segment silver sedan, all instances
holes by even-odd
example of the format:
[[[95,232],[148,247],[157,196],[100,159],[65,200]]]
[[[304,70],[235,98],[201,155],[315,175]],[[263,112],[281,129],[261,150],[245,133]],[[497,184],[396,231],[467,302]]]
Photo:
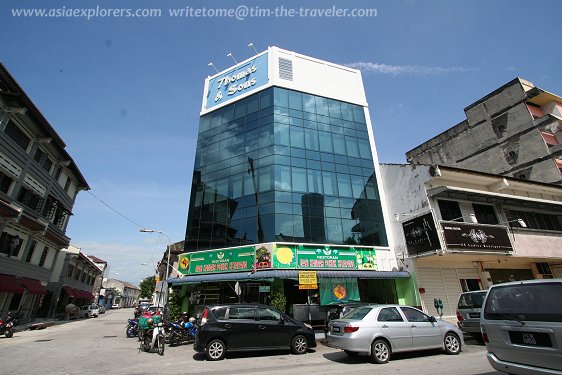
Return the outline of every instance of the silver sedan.
[[[326,337],[328,345],[335,348],[344,350],[348,355],[367,354],[377,363],[388,363],[392,353],[420,350],[442,348],[447,354],[458,354],[464,344],[462,332],[455,325],[428,315],[413,307],[398,305],[369,305],[354,309],[340,319],[332,320],[329,324]]]

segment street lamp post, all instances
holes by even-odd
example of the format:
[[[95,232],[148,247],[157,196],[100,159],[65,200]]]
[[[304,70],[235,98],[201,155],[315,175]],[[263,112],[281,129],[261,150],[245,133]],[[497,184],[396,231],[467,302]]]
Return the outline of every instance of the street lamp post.
[[[166,283],[169,276],[170,255],[172,242],[168,234],[163,231],[144,228],[140,228],[140,232],[147,233],[157,233],[162,234],[166,236],[168,240],[167,253],[166,275],[165,279]],[[162,282],[160,290],[160,294],[162,294],[163,282]],[[159,302],[162,297],[160,295]],[[167,296],[168,292],[167,294],[166,292],[166,298]]]

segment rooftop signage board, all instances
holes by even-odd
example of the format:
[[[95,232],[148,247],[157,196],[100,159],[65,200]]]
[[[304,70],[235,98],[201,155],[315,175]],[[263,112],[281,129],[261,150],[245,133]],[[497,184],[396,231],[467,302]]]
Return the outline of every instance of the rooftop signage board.
[[[227,102],[240,96],[247,94],[268,83],[268,53],[263,53],[244,62],[225,72],[216,75],[208,79],[206,87],[206,97],[204,98],[205,108],[207,110]]]

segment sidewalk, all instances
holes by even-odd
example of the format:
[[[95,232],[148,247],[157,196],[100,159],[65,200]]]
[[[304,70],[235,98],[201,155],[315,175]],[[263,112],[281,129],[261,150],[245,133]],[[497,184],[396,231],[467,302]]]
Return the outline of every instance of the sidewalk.
[[[19,324],[14,327],[16,331],[37,330],[48,328],[48,327],[60,324],[68,323],[73,321],[77,321],[78,319],[67,320],[61,319],[63,320],[59,320],[52,318],[37,318],[32,322],[28,322]]]

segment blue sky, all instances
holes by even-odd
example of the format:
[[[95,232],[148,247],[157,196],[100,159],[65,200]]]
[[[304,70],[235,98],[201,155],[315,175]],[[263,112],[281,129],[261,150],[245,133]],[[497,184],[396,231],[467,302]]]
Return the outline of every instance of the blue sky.
[[[97,197],[131,220],[123,218],[86,192],[79,193],[67,231],[74,245],[109,262],[112,276],[136,284],[151,274],[168,241],[165,236],[139,233],[138,225],[166,232],[174,243],[184,238],[204,78],[214,72],[207,64],[212,61],[220,70],[233,64],[229,51],[239,61],[251,56],[250,41],[261,51],[272,45],[332,62],[361,68],[372,119],[380,162],[405,163],[405,152],[465,119],[463,108],[519,75],[550,92],[562,95],[561,1],[412,1],[277,1],[259,2],[242,0],[209,2],[180,0],[58,1],[3,0],[0,6],[0,59],[67,144],[67,150],[74,159]],[[243,20],[225,17],[169,17],[169,9],[236,8],[243,6],[275,9],[328,8],[377,9],[376,17],[352,18],[322,17],[248,17]],[[161,8],[161,17],[133,18],[69,18],[14,17],[11,10],[22,8],[84,9],[101,8]]]

